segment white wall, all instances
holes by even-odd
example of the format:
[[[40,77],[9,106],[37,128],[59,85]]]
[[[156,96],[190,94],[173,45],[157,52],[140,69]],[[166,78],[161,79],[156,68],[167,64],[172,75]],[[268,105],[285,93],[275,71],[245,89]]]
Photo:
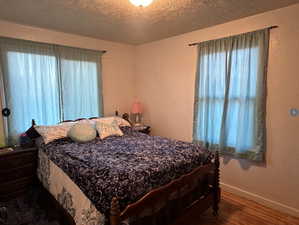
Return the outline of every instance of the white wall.
[[[121,113],[128,112],[132,103],[135,91],[134,77],[135,73],[135,46],[100,40],[82,36],[59,32],[51,30],[21,25],[0,20],[0,36],[50,43],[98,50],[107,50],[102,59],[103,67],[103,71],[102,75],[103,85],[104,111],[104,115],[113,115],[115,110],[119,110]],[[1,128],[0,135],[3,144],[3,132]],[[2,128],[2,118],[0,118],[1,123],[0,124]]]
[[[221,179],[227,189],[243,191],[243,193],[259,195],[260,199],[264,199],[270,205],[299,216],[299,197],[298,193],[299,185],[299,117],[290,117],[288,110],[292,107],[299,107],[299,76],[298,72],[299,36],[299,3],[292,6],[223,24],[162,40],[142,45],[137,47],[137,66],[136,71],[137,93],[141,101],[145,106],[145,119],[152,127],[154,134],[188,141],[192,141],[193,106],[196,63],[196,47],[188,47],[189,43],[213,39],[255,30],[277,24],[279,28],[271,30],[271,39],[269,56],[268,79],[267,126],[267,165],[257,165],[233,159],[223,160],[221,166]]]

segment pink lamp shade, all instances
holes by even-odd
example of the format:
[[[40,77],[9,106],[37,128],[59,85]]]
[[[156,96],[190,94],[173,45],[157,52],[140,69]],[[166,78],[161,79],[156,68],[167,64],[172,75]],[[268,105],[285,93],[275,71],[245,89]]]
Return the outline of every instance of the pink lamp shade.
[[[131,111],[131,113],[135,114],[142,113],[142,106],[140,102],[137,102],[133,103]]]

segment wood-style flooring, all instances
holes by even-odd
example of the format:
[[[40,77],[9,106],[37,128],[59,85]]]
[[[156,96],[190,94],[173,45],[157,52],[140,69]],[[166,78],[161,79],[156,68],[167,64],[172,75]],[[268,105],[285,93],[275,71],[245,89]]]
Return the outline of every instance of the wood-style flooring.
[[[197,215],[196,211],[192,211],[184,218],[184,222],[181,222],[177,225],[299,225],[299,219],[274,210],[254,202],[230,193],[222,191],[222,199],[220,204],[219,217],[213,217],[211,209],[207,211],[202,215]]]
[[[292,217],[261,205],[252,201],[248,200],[227,192],[222,192],[222,199],[220,204],[219,217],[213,217],[211,208],[202,215],[197,215],[196,210],[190,211],[183,219],[184,222],[182,222],[175,225],[299,225],[299,218]],[[25,195],[6,203],[0,203],[0,207],[7,207],[8,213],[8,219],[5,223],[1,217],[1,209],[0,212],[0,225],[65,225],[64,220],[61,214],[53,209],[49,210],[49,207],[45,207],[48,202],[41,202],[40,196],[44,195],[39,187],[33,189]]]

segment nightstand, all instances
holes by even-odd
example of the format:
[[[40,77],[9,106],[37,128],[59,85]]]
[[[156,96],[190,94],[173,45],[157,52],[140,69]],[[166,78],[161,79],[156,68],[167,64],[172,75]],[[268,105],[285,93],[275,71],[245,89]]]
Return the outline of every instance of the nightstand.
[[[151,127],[149,126],[135,126],[137,127],[133,127],[133,130],[146,134],[148,134],[149,135],[151,131]]]
[[[38,151],[36,147],[25,148],[19,147],[13,147],[14,150],[10,152],[0,154],[0,202],[9,200],[27,191],[32,185],[37,180],[36,175]]]

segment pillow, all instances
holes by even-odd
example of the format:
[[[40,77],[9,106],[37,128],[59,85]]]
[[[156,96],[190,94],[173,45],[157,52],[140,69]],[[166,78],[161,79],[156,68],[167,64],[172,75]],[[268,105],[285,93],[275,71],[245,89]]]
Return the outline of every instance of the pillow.
[[[76,123],[76,124],[72,126],[68,132],[68,137],[70,137],[73,141],[81,143],[92,141],[96,136],[97,135],[96,130],[90,123]]]
[[[73,120],[65,120],[63,121],[62,121],[58,124],[64,123],[73,122]]]
[[[122,127],[126,126],[131,127],[131,124],[126,120],[120,117],[116,117],[117,122],[118,120],[118,124],[121,128]]]
[[[69,128],[76,124],[76,122],[72,121],[68,122],[62,122],[56,125],[59,126],[69,127]]]
[[[72,121],[74,120],[64,121],[58,124],[60,126],[72,126],[78,123],[85,123],[92,124],[92,122],[88,119],[78,119],[80,120]]]
[[[123,136],[123,132],[119,128],[117,120],[107,121],[107,120],[105,121],[98,121],[96,124],[96,128],[98,132],[101,139],[103,139],[110,136],[115,135],[119,136]]]
[[[131,127],[131,124],[129,122],[122,118],[117,116],[112,116],[114,117],[105,117],[93,119],[91,119],[89,120],[95,123],[100,122],[110,123],[111,124],[114,120],[116,121],[118,126],[122,127],[123,126],[127,126]]]
[[[58,125],[54,126],[34,126],[34,127],[38,133],[42,136],[45,144],[46,144],[57,139],[67,137],[67,134],[71,126],[67,126]]]

